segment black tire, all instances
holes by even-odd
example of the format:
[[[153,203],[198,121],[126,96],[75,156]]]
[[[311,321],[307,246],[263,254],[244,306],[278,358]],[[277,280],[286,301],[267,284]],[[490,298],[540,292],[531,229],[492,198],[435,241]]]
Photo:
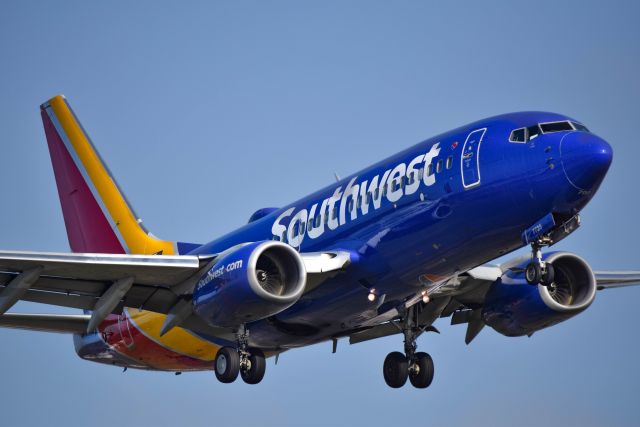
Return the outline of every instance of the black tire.
[[[265,374],[266,366],[266,361],[264,355],[262,351],[258,349],[254,349],[250,351],[249,361],[250,363],[250,368],[247,370],[241,370],[240,374],[244,382],[248,384],[258,384],[263,378]]]
[[[397,352],[392,352],[387,355],[384,362],[383,369],[383,373],[386,384],[390,387],[395,388],[400,388],[406,383],[408,376],[408,362],[406,357],[403,353]]]
[[[541,283],[545,286],[549,286],[554,283],[555,277],[555,270],[552,264],[547,262],[545,265],[545,270],[543,274],[542,273]]]
[[[535,262],[532,262],[527,265],[525,272],[525,278],[527,282],[532,285],[536,285],[540,283],[542,276],[541,268],[539,264]]]
[[[415,362],[418,368],[417,372],[409,372],[409,379],[412,385],[417,388],[427,388],[432,383],[434,375],[434,366],[432,358],[429,354],[422,352],[415,353]]]
[[[215,374],[218,380],[223,383],[231,383],[236,380],[239,372],[239,366],[240,364],[238,351],[234,348],[230,347],[223,347],[219,349],[214,362],[214,366]]]

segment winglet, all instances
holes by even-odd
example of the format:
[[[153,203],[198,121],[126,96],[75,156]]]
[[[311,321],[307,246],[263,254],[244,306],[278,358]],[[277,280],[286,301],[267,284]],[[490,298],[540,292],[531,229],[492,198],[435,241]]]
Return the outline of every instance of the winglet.
[[[173,254],[177,252],[173,242],[161,240],[154,237],[144,228],[103,161],[63,95],[57,95],[41,105],[41,113],[54,171],[70,246],[74,252],[149,254]]]

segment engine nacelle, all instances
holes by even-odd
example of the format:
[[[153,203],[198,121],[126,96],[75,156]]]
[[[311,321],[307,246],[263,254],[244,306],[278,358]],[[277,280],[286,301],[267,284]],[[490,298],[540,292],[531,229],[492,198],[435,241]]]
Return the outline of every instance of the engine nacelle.
[[[520,259],[503,266],[503,276],[493,283],[486,295],[482,314],[484,322],[503,335],[510,336],[530,335],[534,332],[566,320],[585,310],[594,301],[596,290],[596,281],[592,270],[585,260],[574,254],[563,252],[547,253],[543,258],[554,266],[555,274],[554,284],[550,287],[527,284],[524,275],[524,270],[531,259]]]
[[[265,241],[247,244],[222,255],[215,264],[200,280],[196,286],[193,296],[194,311],[209,324],[222,327],[234,327],[274,315],[293,305],[301,296],[305,288],[306,280],[306,270],[302,259],[298,252],[287,244],[276,241]]]

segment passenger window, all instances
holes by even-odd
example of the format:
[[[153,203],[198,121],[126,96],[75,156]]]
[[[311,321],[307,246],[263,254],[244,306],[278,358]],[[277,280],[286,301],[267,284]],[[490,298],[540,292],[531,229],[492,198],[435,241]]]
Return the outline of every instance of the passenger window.
[[[509,141],[522,143],[526,142],[526,132],[525,128],[521,128],[513,131],[512,132]]]
[[[322,215],[318,214],[315,218],[315,226],[316,228],[320,226],[321,221],[322,217]]]
[[[300,222],[299,229],[299,235],[304,235],[306,230],[306,222]]]
[[[451,168],[453,164],[453,156],[449,156],[446,161],[446,169],[451,169]]]
[[[347,209],[350,213],[353,209],[353,199],[350,199],[347,205]]]
[[[439,159],[436,165],[436,173],[440,173],[442,170],[443,164],[443,160],[441,159],[440,161]]]
[[[379,187],[375,189],[374,194],[374,199],[376,199],[376,201],[379,197],[379,193],[380,193]]]
[[[418,171],[418,180],[422,181],[424,174],[424,169],[422,168],[421,167]]]
[[[335,205],[332,210],[331,217],[332,215],[332,219],[336,219],[337,217],[337,208]]]
[[[427,176],[428,176],[432,175],[433,171],[433,165],[430,163],[427,168]]]

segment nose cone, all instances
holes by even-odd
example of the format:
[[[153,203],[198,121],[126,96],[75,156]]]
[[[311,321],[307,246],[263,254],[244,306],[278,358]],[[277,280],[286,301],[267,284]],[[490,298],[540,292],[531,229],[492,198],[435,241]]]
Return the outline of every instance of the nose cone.
[[[582,192],[589,193],[596,190],[602,181],[608,170],[612,160],[613,152],[611,146],[604,140],[593,134],[582,132],[573,132],[564,136],[560,144],[561,161],[565,175],[570,184]]]

